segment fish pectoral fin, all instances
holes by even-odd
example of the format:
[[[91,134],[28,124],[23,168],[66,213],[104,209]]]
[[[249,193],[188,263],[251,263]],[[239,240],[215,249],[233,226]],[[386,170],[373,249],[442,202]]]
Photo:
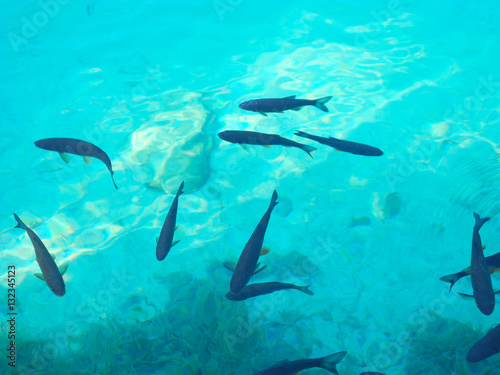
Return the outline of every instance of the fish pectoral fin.
[[[304,107],[298,107],[296,108],[291,109],[294,111],[299,111]]]
[[[266,117],[268,117],[266,113],[262,112],[259,112],[260,114]]]
[[[56,258],[56,255],[50,254],[53,260],[57,259]]]
[[[482,248],[482,250],[485,250],[487,246],[485,245],[483,245]]]
[[[257,269],[260,264],[260,263],[256,266],[256,270],[253,273],[253,275],[255,275],[260,272],[267,268],[267,265],[263,265],[261,268]]]
[[[282,98],[285,99],[295,99],[296,97],[296,95],[293,95],[288,97]]]
[[[500,290],[499,290],[495,292],[493,293],[495,294],[500,294]]]
[[[178,231],[176,230],[180,227],[176,226],[174,230],[174,231]]]
[[[59,154],[63,160],[64,162],[69,163],[70,159],[70,155],[66,153],[62,153],[60,152]]]
[[[87,156],[83,156],[84,161],[86,165],[90,165],[90,164],[92,160],[91,158]]]
[[[468,298],[474,298],[474,296],[469,294],[459,293],[457,293],[463,297]]]
[[[171,248],[176,245],[176,244],[180,242],[180,240],[177,240],[173,242],[171,246]]]
[[[271,146],[269,145],[263,145],[265,148],[270,149],[271,149]]]
[[[224,263],[223,261],[223,266],[227,269],[232,272],[234,272],[234,271],[236,267],[236,263],[231,261],[225,261]]]
[[[498,268],[494,266],[488,266],[489,273],[492,274],[496,273],[500,271],[500,268]]]
[[[264,247],[262,247],[260,254],[260,256],[268,254],[271,251],[268,248]]]
[[[156,237],[156,243],[158,243],[159,239],[159,237]]]
[[[34,273],[34,276],[44,281],[45,281],[43,274],[39,273]]]
[[[249,147],[245,144],[239,144],[245,151],[249,152]]]
[[[59,273],[60,271],[61,276],[65,274],[69,266],[69,263],[65,263],[59,266],[58,267]]]

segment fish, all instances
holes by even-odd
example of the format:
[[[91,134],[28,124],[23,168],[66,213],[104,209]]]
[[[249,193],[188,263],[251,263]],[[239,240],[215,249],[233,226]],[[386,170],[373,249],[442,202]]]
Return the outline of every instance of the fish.
[[[160,235],[157,241],[156,254],[157,260],[162,261],[167,256],[170,250],[178,241],[173,242],[174,233],[176,228],[176,219],[178,207],[178,201],[179,197],[183,192],[184,180],[180,185],[163,225]]]
[[[478,214],[474,212],[475,224],[473,230],[472,248],[471,257],[471,279],[473,291],[473,294],[476,304],[481,312],[486,315],[489,315],[493,312],[495,304],[495,295],[493,291],[491,277],[484,255],[481,239],[479,232],[480,228],[491,218],[481,218]]]
[[[325,112],[329,112],[328,108],[325,105],[333,96],[328,96],[314,100],[296,99],[296,95],[283,98],[255,99],[244,102],[239,105],[241,109],[259,113],[267,117],[266,113],[273,112],[282,113],[287,110],[292,110],[297,111],[306,106],[314,106]]]
[[[218,134],[219,137],[227,142],[247,145],[245,144],[266,146],[275,145],[279,145],[287,147],[294,147],[299,148],[309,154],[309,156],[313,157],[311,152],[316,150],[316,148],[308,145],[306,145],[287,139],[275,134],[271,134],[249,131],[226,130]]]
[[[42,272],[42,275],[36,274],[34,275],[45,281],[50,290],[57,296],[61,297],[65,295],[65,284],[62,276],[65,272],[67,268],[67,265],[60,270],[57,266],[53,258],[41,240],[34,231],[27,227],[19,217],[14,212],[14,217],[17,223],[16,228],[24,229],[27,233],[33,245],[35,252],[37,262]]]
[[[449,291],[451,292],[451,289],[458,280],[471,274],[471,267],[469,266],[461,271],[456,273],[444,276],[439,279],[446,282],[451,283]],[[486,262],[490,274],[496,273],[500,271],[500,252],[493,255],[484,258]]]
[[[362,372],[364,373],[360,373],[360,375],[385,375],[379,372]]]
[[[230,283],[230,291],[237,294],[249,281],[255,271],[262,247],[265,234],[270,218],[272,212],[277,203],[278,193],[274,189],[270,204],[267,210],[258,224],[244,248],[239,258],[233,273]]]
[[[322,368],[334,374],[338,374],[336,366],[345,356],[348,352],[342,351],[325,357],[313,359],[307,359],[292,361],[285,360],[277,363],[269,368],[253,374],[254,375],[294,375],[299,373],[300,371],[312,368]]]
[[[311,139],[325,145],[335,148],[336,150],[358,155],[369,156],[383,156],[383,151],[378,148],[364,144],[350,141],[342,140],[333,137],[329,137],[329,138],[312,135],[301,131],[298,131],[293,134],[305,138]]]
[[[260,283],[249,284],[245,286],[237,293],[229,292],[226,294],[226,298],[230,300],[237,301],[241,301],[250,298],[258,296],[272,293],[277,291],[284,290],[295,289],[309,295],[314,295],[314,293],[309,290],[310,285],[308,286],[297,286],[293,284],[277,282],[266,282]]]
[[[109,170],[115,188],[118,189],[113,177],[114,173],[110,159],[106,153],[102,149],[91,143],[82,140],[71,138],[46,138],[34,142],[35,146],[46,150],[58,152],[63,160],[67,163],[69,162],[69,154],[83,156],[84,160],[87,165],[90,163],[89,157],[93,157],[103,162]]]
[[[467,362],[476,362],[480,361],[500,352],[500,324],[499,324],[488,332],[488,333],[475,344],[473,346],[469,351],[466,357]]]

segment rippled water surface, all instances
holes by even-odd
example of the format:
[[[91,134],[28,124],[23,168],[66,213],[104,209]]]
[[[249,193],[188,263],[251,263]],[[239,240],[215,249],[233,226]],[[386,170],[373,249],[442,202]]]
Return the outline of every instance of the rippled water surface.
[[[376,370],[387,374],[497,374],[499,355],[471,365],[464,359],[471,346],[498,323],[499,308],[490,316],[482,315],[472,300],[459,297],[455,292],[472,293],[470,277],[459,281],[452,291],[439,277],[460,271],[470,264],[473,211],[492,218],[481,231],[486,256],[498,252],[500,165],[500,70],[500,4],[496,1],[280,1],[61,1],[2,2],[0,78],[0,222],[2,311],[7,312],[7,266],[16,266],[16,374],[143,374],[222,375],[255,373],[285,359],[314,358],[345,350],[348,354],[338,366],[340,375]],[[292,290],[238,302],[226,300],[231,274],[221,263],[236,260],[268,206],[274,188],[279,196],[263,245],[271,251],[260,259],[268,267],[252,281],[279,281],[311,286],[314,297]],[[40,237],[58,264],[68,263],[65,297],[57,297],[33,273],[40,272],[29,237],[20,229],[14,229],[14,211]],[[56,153],[36,148],[32,142],[46,137],[72,137],[92,142],[106,151],[113,164],[117,191],[104,164],[95,159],[89,166],[74,154],[67,165]],[[328,114],[312,107],[264,116],[238,108],[239,103],[250,99],[294,96],[311,99],[332,95]],[[217,135],[222,130],[249,130],[276,134],[317,147],[313,159],[297,148],[241,146],[222,141]],[[184,194],[180,196],[175,238],[180,241],[162,263],[155,259],[156,240],[180,182],[185,181]],[[342,152],[293,135],[296,130],[374,145],[385,152],[382,157],[365,157]],[[494,290],[500,289],[498,275],[492,276]],[[312,369],[307,374],[327,374],[326,370]],[[0,365],[11,371],[4,355]],[[9,328],[4,313],[1,325]]]

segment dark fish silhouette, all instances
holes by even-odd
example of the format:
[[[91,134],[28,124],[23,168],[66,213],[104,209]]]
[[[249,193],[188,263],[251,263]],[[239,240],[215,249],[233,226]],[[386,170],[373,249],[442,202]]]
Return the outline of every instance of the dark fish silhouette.
[[[294,375],[299,373],[300,371],[312,368],[321,368],[335,374],[338,374],[336,366],[345,356],[347,353],[344,351],[333,354],[329,356],[315,359],[308,359],[293,361],[285,360],[277,363],[270,368],[266,369],[254,374],[255,375]]]
[[[262,247],[264,238],[271,214],[274,208],[278,203],[277,201],[278,195],[276,190],[274,190],[269,207],[258,224],[244,248],[240,256],[232,276],[230,283],[230,291],[237,294],[248,282],[255,271]]]
[[[309,290],[310,285],[308,286],[297,286],[293,284],[277,282],[265,282],[263,283],[259,283],[249,284],[242,288],[238,293],[228,292],[226,296],[229,300],[240,301],[261,295],[269,294],[278,291],[291,289],[295,289],[309,295],[313,295],[313,292]]]
[[[102,161],[107,167],[111,175],[112,180],[115,187],[117,189],[113,176],[112,164],[107,154],[100,148],[88,142],[81,140],[70,138],[46,138],[35,142],[35,145],[40,148],[51,151],[55,151],[59,153],[64,161],[67,163],[69,162],[69,154],[73,154],[82,156],[87,164],[91,163],[89,157],[93,157]]]
[[[309,134],[301,131],[296,131],[295,135],[314,140],[320,143],[334,148],[337,150],[359,155],[368,156],[379,156],[383,155],[383,151],[375,147],[360,143],[349,141],[341,140],[336,138],[330,137],[329,138],[321,137]]]
[[[317,149],[311,146],[302,144],[282,137],[278,135],[249,131],[244,131],[228,130],[219,133],[218,136],[224,140],[231,143],[257,145],[267,146],[274,145],[279,145],[287,147],[294,147],[302,149],[312,157],[311,152]]]
[[[294,95],[288,97],[280,98],[256,99],[244,102],[239,105],[240,108],[246,110],[260,113],[265,116],[269,112],[277,112],[281,113],[287,110],[293,110],[297,111],[306,106],[314,106],[328,113],[328,109],[325,105],[333,96],[329,96],[314,100],[298,99]]]
[[[67,265],[65,268],[61,267],[62,273],[61,273],[52,257],[43,243],[33,230],[27,227],[18,216],[14,212],[14,217],[17,222],[16,228],[24,229],[27,233],[34,247],[37,262],[42,272],[42,276],[35,275],[45,281],[48,286],[56,296],[64,296],[65,292],[65,285],[62,276],[67,268]]]
[[[441,277],[440,280],[450,283],[450,292],[454,285],[458,280],[471,274],[471,267],[468,267],[457,273],[452,274]],[[489,270],[490,274],[492,274],[500,271],[500,252],[493,255],[486,257],[485,260]]]
[[[157,241],[156,256],[159,261],[164,260],[170,250],[172,246],[173,246],[180,241],[173,242],[174,233],[176,228],[176,219],[178,207],[178,200],[179,196],[183,193],[182,189],[184,185],[184,182],[182,182],[173,201],[163,225],[160,235]]]
[[[480,361],[500,352],[500,325],[498,325],[492,329],[471,348],[466,357],[467,361],[472,362],[476,362]]]
[[[481,312],[486,315],[489,315],[493,312],[495,304],[495,296],[493,291],[491,277],[484,255],[479,231],[484,224],[490,219],[488,218],[481,218],[477,213],[473,213],[475,220],[475,224],[473,230],[472,250],[471,259],[471,279],[473,291],[473,294],[476,304]]]

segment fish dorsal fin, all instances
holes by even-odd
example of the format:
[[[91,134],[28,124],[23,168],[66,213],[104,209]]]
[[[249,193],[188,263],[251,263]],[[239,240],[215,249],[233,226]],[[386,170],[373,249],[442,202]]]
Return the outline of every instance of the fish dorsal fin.
[[[87,156],[83,156],[84,161],[86,165],[90,165],[90,164],[92,160],[91,158]]]
[[[69,266],[69,263],[65,263],[59,266],[58,267],[59,273],[60,271],[61,276],[64,275],[67,270]]]
[[[282,367],[290,362],[288,361],[290,360],[283,360],[281,361],[280,361],[273,365],[271,368],[277,368]]]
[[[57,259],[56,258],[56,255],[52,254],[50,254],[53,260]]]
[[[34,276],[44,281],[45,281],[43,274],[39,273],[34,273]]]
[[[156,243],[158,243],[159,239],[159,237],[156,237]]]
[[[295,99],[296,97],[296,95],[292,95],[292,96],[285,97],[282,99]]]
[[[499,290],[495,292],[493,293],[495,294],[500,294],[500,290]]]
[[[176,245],[176,244],[180,242],[180,240],[177,240],[173,242],[171,246],[172,247]]]
[[[460,296],[468,298],[474,298],[474,296],[472,295],[467,294],[463,293],[458,293]]]
[[[66,153],[59,153],[64,162],[69,163],[70,159],[70,155]]]
[[[223,262],[223,264],[224,267],[232,272],[234,272],[234,271],[236,267],[236,263],[231,261],[227,261]]]

